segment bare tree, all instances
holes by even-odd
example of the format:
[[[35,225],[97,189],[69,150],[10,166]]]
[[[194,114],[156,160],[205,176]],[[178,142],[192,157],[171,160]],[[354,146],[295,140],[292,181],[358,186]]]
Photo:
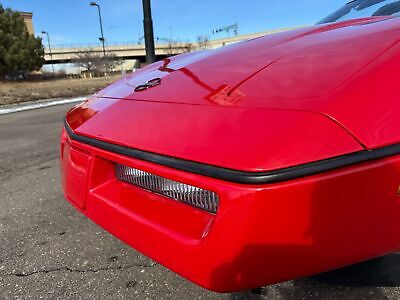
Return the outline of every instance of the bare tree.
[[[103,65],[101,66],[107,66],[106,70],[108,70],[112,72],[114,71],[118,71],[120,70],[116,70],[123,64],[123,60],[119,58],[113,53],[109,52],[111,53],[107,53],[105,60],[103,58]]]
[[[197,41],[199,48],[199,49],[204,50],[204,49],[208,49],[210,45],[209,44],[209,37],[206,35],[198,35],[197,37]]]
[[[193,44],[189,42],[181,42],[177,40],[171,40],[167,45],[167,55],[170,56],[175,55],[180,53],[184,53],[193,51]]]
[[[167,56],[170,56],[178,54],[184,52],[191,52],[192,50],[192,44],[188,42],[183,42],[178,39],[173,39],[167,38],[157,37],[157,41],[164,41],[166,46],[165,49]]]
[[[166,52],[167,56],[171,56],[175,54],[176,54],[177,51],[179,47],[178,44],[180,43],[176,40],[166,38],[158,37],[157,36],[157,40],[166,42]]]
[[[90,49],[76,55],[76,59],[73,59],[73,63],[78,67],[83,69],[88,72],[91,76],[95,75],[96,72],[101,64],[104,64],[101,56],[94,51]]]
[[[183,47],[183,51],[186,52],[192,52],[193,50],[193,44],[189,42],[186,42]]]
[[[167,48],[166,53],[167,51],[167,56],[171,56],[175,54],[177,47],[177,42],[173,40],[170,40],[167,44]]]
[[[122,65],[123,61],[117,58],[115,54],[111,53],[107,53],[105,58],[102,54],[97,53],[90,49],[83,52],[79,53],[73,61],[75,65],[85,70],[91,76],[100,76],[105,74],[109,71],[114,71],[118,66]]]

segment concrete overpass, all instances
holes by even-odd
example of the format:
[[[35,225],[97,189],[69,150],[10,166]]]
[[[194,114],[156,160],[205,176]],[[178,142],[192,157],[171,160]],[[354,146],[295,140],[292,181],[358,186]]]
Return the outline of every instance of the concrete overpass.
[[[53,64],[69,63],[76,59],[80,53],[84,53],[88,51],[91,51],[98,55],[102,55],[102,48],[100,44],[98,45],[87,45],[55,47],[52,50],[53,61],[49,54],[49,50],[46,48],[45,56],[46,64],[55,63]],[[126,43],[124,44],[115,44],[107,46],[107,52],[112,54],[119,59],[136,59],[143,62],[145,61],[145,46],[142,44]],[[158,59],[160,59],[185,52],[198,50],[202,48],[198,43],[182,43],[170,44],[164,43],[166,44],[156,44],[156,55]],[[285,29],[274,30],[250,34],[235,36],[234,37],[211,40],[206,44],[207,48],[211,49],[220,47],[237,42],[254,38],[291,29],[290,27]]]

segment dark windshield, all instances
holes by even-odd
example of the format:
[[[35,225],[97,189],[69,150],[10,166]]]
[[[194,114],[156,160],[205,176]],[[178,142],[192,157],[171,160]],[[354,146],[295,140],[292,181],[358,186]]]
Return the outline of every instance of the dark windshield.
[[[348,3],[344,6],[319,22],[318,24],[343,21],[353,19],[363,18],[377,16],[384,16],[395,15],[400,12],[400,0],[356,0]]]

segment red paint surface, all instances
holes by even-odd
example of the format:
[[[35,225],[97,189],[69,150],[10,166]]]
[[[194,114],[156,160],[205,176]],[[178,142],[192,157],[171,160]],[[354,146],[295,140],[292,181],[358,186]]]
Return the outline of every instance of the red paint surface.
[[[77,108],[68,115],[67,120],[76,133],[138,149],[233,169],[254,171],[278,169],[311,162],[362,150],[361,146],[343,129],[328,118],[319,114],[297,111],[288,111],[272,109],[238,108],[215,106],[204,106],[168,103],[118,100],[101,98],[91,100],[82,106]],[[83,118],[74,118],[81,115],[82,110],[91,117],[83,122]]]
[[[355,152],[399,143],[400,87],[400,19],[379,17],[318,26],[272,35],[212,51],[183,55],[156,63],[112,85],[68,113],[67,121],[75,133],[122,145],[166,155],[229,168],[250,171],[273,170],[299,165]],[[241,290],[319,273],[400,250],[400,197],[397,192],[400,181],[400,155],[277,184],[251,186],[229,183],[136,160],[71,141],[63,135],[61,151],[63,183],[65,197],[87,216],[133,247],[197,284],[218,291]],[[218,213],[213,215],[116,180],[113,163],[121,163],[181,182],[215,191],[221,199]],[[162,78],[161,85],[135,94],[134,87],[156,77]]]
[[[398,101],[400,75],[398,71],[400,67],[400,18],[382,17],[370,18],[315,26],[271,35],[215,50],[178,56],[169,61],[159,62],[100,92],[99,96],[137,100],[163,101],[207,105],[217,105],[305,110],[326,114],[340,123],[359,139],[366,148],[371,149],[400,142],[397,122],[400,109],[400,101]],[[161,86],[139,93],[133,93],[133,87],[156,77],[164,79]],[[234,97],[226,97],[223,92],[219,97],[215,97],[215,92],[224,87],[230,87]]]
[[[195,283],[212,290],[223,292],[242,290],[315,274],[400,250],[400,239],[398,233],[400,226],[400,196],[396,194],[400,178],[400,156],[372,162],[278,184],[250,186],[230,183],[180,171],[113,154],[73,141],[74,146],[90,153],[95,163],[88,169],[85,209],[78,209],[91,219],[134,248]],[[175,180],[217,192],[220,198],[220,208],[215,216],[189,206],[119,181],[115,177],[113,166],[115,162],[120,163]],[[64,155],[64,173],[66,177],[71,176],[68,158]],[[67,199],[71,199],[70,193],[74,191],[64,184],[64,192]],[[71,141],[67,141],[64,147],[64,153],[68,153]]]

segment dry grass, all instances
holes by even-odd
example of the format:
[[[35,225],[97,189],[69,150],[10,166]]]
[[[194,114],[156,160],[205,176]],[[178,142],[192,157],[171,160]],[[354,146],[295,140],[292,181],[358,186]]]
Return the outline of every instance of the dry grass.
[[[93,94],[113,82],[119,79],[119,75],[106,78],[80,79],[67,79],[51,80],[35,82],[0,82],[0,105],[17,103],[36,100],[56,98],[62,98],[82,96]]]

